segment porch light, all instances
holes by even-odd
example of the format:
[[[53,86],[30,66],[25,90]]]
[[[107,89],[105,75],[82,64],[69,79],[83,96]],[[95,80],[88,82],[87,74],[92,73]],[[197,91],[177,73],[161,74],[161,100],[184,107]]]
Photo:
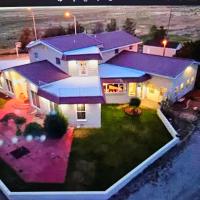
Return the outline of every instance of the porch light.
[[[18,138],[17,137],[13,137],[11,140],[13,144],[17,144],[18,140]]]
[[[163,51],[163,56],[165,56],[166,47],[168,42],[167,39],[164,39],[162,42],[164,48]]]
[[[40,137],[40,141],[43,142],[46,140],[46,135],[41,135]]]
[[[29,142],[31,142],[33,140],[33,136],[31,135],[27,135],[26,137],[26,141]]]

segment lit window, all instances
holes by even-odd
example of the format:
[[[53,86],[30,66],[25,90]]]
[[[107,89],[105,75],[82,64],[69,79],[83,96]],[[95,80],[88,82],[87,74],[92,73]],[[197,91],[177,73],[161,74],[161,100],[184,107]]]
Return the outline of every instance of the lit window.
[[[11,81],[7,79],[6,78],[7,87],[9,92],[14,93],[14,91],[12,81]]]
[[[195,77],[191,77],[191,83],[193,83],[195,79],[193,78]]]
[[[61,63],[60,58],[56,58],[56,64],[60,65]]]
[[[119,53],[119,49],[115,49],[115,54],[118,54]]]
[[[186,86],[187,88],[190,84],[190,80],[189,78],[186,82]]]
[[[86,113],[85,104],[78,104],[77,107],[77,119],[80,120],[85,120],[86,118]]]
[[[39,58],[39,56],[38,52],[34,52],[34,58],[37,59]]]
[[[175,90],[175,94],[178,94],[179,90],[179,87],[176,87]]]
[[[88,74],[87,68],[86,61],[80,61],[80,75],[84,75],[83,76]]]
[[[181,83],[180,88],[180,90],[183,90],[184,88],[184,83]]]
[[[123,83],[112,83],[106,84],[107,83],[103,84],[105,94],[106,93],[122,93],[126,91],[126,85]]]
[[[32,100],[33,105],[39,108],[40,108],[39,97],[36,92],[35,92],[31,90],[31,94]]]

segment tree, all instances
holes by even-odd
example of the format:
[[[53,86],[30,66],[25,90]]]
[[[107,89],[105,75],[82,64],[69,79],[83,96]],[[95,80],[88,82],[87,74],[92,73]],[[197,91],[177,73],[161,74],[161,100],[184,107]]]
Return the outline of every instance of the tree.
[[[77,21],[76,25],[77,33],[83,33],[85,30],[84,26]],[[68,26],[66,33],[69,34],[74,34],[75,32],[74,23],[72,26],[71,24],[69,25]]]
[[[22,44],[21,48],[22,50],[26,50],[26,48],[27,44],[34,40],[33,30],[32,32],[32,30],[28,28],[24,28],[22,31],[21,35],[20,36],[19,40]]]
[[[126,32],[132,34],[130,35],[135,35],[136,25],[136,23],[134,19],[132,18],[127,18],[125,21],[125,22],[123,26],[123,30],[126,31]]]
[[[159,42],[163,40],[167,35],[167,29],[166,29],[162,26],[161,25],[158,29],[157,26],[153,25],[150,29],[149,36],[150,34],[151,40],[153,40]]]
[[[92,32],[93,32],[93,34],[101,33],[104,32],[104,24],[101,22],[97,22],[95,25],[95,26]]]
[[[195,41],[185,42],[180,50],[177,51],[176,56],[177,57],[188,58],[193,59],[197,61],[200,61],[200,40]]]
[[[107,24],[106,27],[106,31],[111,32],[111,31],[115,31],[119,28],[117,28],[117,24],[116,19],[113,18],[109,21],[111,22]]]
[[[66,31],[63,26],[56,26],[52,27],[49,27],[49,28],[45,30],[45,32],[43,36],[43,38],[51,37],[63,35],[66,35]]]
[[[67,131],[68,123],[67,119],[58,109],[55,113],[51,113],[48,115],[46,117],[44,121],[44,129],[46,132],[48,137],[58,139],[56,138],[61,138],[66,132]]]

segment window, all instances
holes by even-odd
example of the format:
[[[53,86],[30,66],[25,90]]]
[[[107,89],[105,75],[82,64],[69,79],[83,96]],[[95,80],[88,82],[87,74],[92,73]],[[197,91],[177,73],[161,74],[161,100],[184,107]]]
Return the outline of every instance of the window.
[[[184,88],[184,83],[181,83],[180,88],[180,90],[183,90]]]
[[[152,84],[148,84],[148,88],[149,92],[150,93],[154,94],[155,90],[155,86]]]
[[[190,80],[189,78],[186,82],[186,86],[187,88],[190,84]]]
[[[126,91],[126,84],[122,83],[113,83],[109,84],[111,83],[107,84],[105,83],[103,84],[104,90],[104,92],[107,93],[122,93]]]
[[[34,58],[37,59],[39,58],[39,56],[38,52],[34,52]]]
[[[39,108],[40,108],[39,97],[36,93],[37,92],[31,91],[32,102],[34,106],[38,107]]]
[[[58,105],[55,103],[50,101],[50,112],[56,111],[58,109]]]
[[[119,49],[115,49],[115,54],[118,54],[119,53]]]
[[[85,104],[77,104],[77,120],[85,120],[86,118],[86,113]]]
[[[129,45],[129,50],[132,50],[133,48],[132,44],[130,47]]]
[[[160,88],[160,96],[164,96],[167,92],[167,88]]]
[[[136,83],[129,83],[129,96],[136,96]]]
[[[9,92],[14,93],[14,91],[12,81],[11,81],[7,79],[6,78],[7,87]]]
[[[195,78],[193,77],[191,77],[191,84],[194,82]]]
[[[80,61],[80,75],[83,76],[88,74],[87,68],[86,61]]]
[[[178,94],[179,90],[179,87],[176,87],[175,90],[175,94]]]
[[[61,63],[60,58],[56,58],[56,64],[60,65]]]
[[[138,51],[139,53],[143,53],[143,44],[139,44],[138,47]],[[150,49],[147,50],[150,52]]]

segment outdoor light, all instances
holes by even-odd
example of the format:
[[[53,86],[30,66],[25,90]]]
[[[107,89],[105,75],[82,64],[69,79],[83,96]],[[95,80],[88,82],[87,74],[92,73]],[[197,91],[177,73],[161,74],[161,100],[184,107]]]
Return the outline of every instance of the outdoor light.
[[[33,140],[33,136],[31,135],[27,135],[26,138],[27,142],[31,142]]]
[[[167,39],[164,39],[162,42],[162,43],[164,47],[163,52],[163,56],[165,56],[166,47],[168,42]]]
[[[46,140],[46,135],[41,135],[40,137],[40,141],[43,142]]]
[[[0,145],[1,147],[4,143],[4,141],[2,140],[0,140]]]
[[[74,18],[74,22],[75,36],[77,33],[77,25],[76,16],[68,12],[65,12],[64,15],[66,18],[73,17]]]
[[[18,140],[18,138],[17,137],[13,137],[11,140],[13,144],[17,144]]]

